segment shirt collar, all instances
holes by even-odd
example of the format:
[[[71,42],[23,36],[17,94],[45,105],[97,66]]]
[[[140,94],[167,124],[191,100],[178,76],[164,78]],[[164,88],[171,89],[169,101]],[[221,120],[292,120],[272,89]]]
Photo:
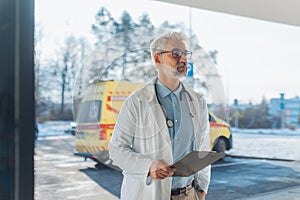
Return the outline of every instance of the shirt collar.
[[[171,93],[173,92],[171,90],[170,90],[165,86],[157,79],[156,86],[157,84],[157,92],[161,98],[165,98],[167,96]],[[173,93],[177,96],[178,99],[180,93],[182,89],[182,85],[181,82],[179,86]]]

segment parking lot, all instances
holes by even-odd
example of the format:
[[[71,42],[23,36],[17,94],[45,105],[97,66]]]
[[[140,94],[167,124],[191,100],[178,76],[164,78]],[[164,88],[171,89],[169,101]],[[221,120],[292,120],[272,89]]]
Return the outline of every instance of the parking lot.
[[[35,154],[35,198],[42,200],[46,199],[50,200],[63,199],[83,199],[88,200],[109,199],[107,200],[119,199],[122,176],[121,172],[104,166],[96,168],[94,162],[90,160],[84,161],[84,158],[73,156],[74,143],[74,136],[70,135],[59,135],[61,136],[42,137],[37,140]],[[219,161],[212,166],[212,173],[210,189],[206,199],[209,200],[222,199],[226,200],[251,198],[253,196],[261,195],[300,186],[300,167],[299,162],[291,162],[285,161],[239,158],[227,156],[223,161]]]

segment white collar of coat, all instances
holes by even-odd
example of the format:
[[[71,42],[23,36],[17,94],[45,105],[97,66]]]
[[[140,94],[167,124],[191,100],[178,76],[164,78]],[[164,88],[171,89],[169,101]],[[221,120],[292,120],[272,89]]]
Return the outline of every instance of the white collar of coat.
[[[145,101],[156,103],[158,103],[155,93],[155,89],[156,79],[158,78],[154,78],[143,87],[139,90],[137,92],[137,96],[140,100]],[[198,102],[202,100],[204,95],[202,94],[197,93],[193,91],[190,87],[181,82],[183,85],[185,89],[191,96],[194,100],[198,99]]]

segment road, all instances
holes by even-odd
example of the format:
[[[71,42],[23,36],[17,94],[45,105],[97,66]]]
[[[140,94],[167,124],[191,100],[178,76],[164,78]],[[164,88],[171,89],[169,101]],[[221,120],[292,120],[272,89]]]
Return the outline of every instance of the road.
[[[121,172],[102,166],[98,169],[94,167],[95,162],[88,160],[86,161],[82,158],[73,156],[72,152],[74,147],[74,136],[70,135],[55,136],[39,138],[36,143],[35,156],[35,199],[42,200],[78,199],[91,200],[112,200],[119,199],[122,176]],[[223,161],[219,161],[212,166],[212,174],[209,192],[206,199],[209,200],[224,200],[243,199],[258,195],[282,190],[300,186],[300,167],[299,162],[290,162],[267,160],[251,159],[226,157]],[[285,199],[284,196],[279,199]]]

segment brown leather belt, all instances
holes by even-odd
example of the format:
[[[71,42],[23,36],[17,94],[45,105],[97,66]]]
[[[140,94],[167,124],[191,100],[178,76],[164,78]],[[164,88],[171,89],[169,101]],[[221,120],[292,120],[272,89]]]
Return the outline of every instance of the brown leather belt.
[[[181,188],[172,189],[171,192],[171,194],[172,196],[179,195],[186,192],[187,191],[193,187],[194,187],[194,182],[193,180],[190,184],[185,187]]]

